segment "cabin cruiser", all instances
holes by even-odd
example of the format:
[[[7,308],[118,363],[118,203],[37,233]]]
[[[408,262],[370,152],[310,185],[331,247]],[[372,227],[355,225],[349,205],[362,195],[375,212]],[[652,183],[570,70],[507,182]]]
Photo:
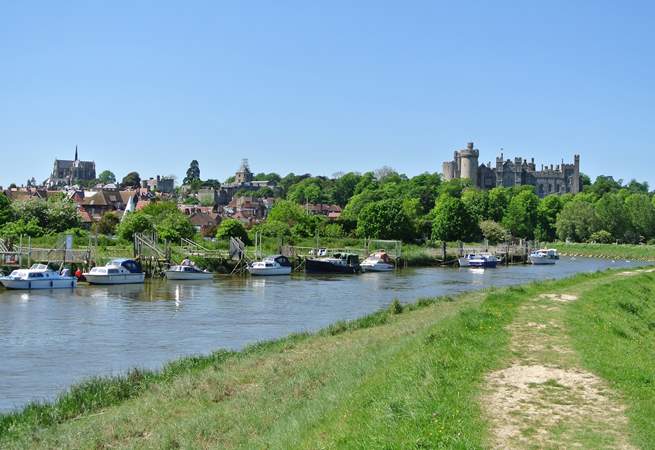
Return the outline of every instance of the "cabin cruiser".
[[[0,278],[0,283],[5,287],[9,289],[48,289],[75,288],[77,285],[77,279],[73,276],[68,276],[52,270],[45,264],[34,264],[28,269],[19,269],[15,270],[8,276]]]
[[[530,253],[529,258],[530,262],[535,265],[551,265],[556,264],[557,260],[559,260],[559,255],[557,249],[541,249]]]
[[[286,256],[280,255],[276,255],[272,256],[269,256],[260,261],[256,261],[249,265],[247,269],[251,275],[258,276],[283,275],[289,275],[292,270],[292,264]]]
[[[495,268],[497,265],[499,260],[496,256],[491,254],[492,253],[484,252],[482,253],[472,254],[468,254],[458,259],[459,266],[462,267]]]
[[[113,285],[120,284],[135,284],[144,282],[145,276],[140,264],[136,261],[132,259],[116,259],[111,261],[104,266],[96,267],[92,268],[90,272],[83,274],[83,277],[91,284]]]
[[[384,251],[380,250],[370,255],[360,264],[362,271],[367,272],[384,272],[393,271],[395,267],[391,259],[388,254]]]
[[[202,270],[194,265],[181,264],[172,266],[167,270],[164,273],[167,279],[172,280],[208,280],[213,278],[213,273],[206,270]]]
[[[327,256],[316,258],[307,258],[305,266],[305,271],[308,273],[358,273],[361,269],[358,255],[345,253],[336,253],[331,256]]]

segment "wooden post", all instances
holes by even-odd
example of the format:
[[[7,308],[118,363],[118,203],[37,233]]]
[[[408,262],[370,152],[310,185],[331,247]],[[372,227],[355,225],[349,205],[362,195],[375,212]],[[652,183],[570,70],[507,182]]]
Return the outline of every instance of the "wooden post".
[[[442,262],[445,263],[447,258],[447,245],[446,241],[442,241]]]

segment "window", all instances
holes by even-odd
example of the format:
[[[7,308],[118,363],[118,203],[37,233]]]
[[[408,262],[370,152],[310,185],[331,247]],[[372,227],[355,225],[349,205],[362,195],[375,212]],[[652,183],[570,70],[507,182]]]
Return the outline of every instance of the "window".
[[[29,278],[43,278],[43,274],[39,273],[31,273],[30,275],[29,273]]]

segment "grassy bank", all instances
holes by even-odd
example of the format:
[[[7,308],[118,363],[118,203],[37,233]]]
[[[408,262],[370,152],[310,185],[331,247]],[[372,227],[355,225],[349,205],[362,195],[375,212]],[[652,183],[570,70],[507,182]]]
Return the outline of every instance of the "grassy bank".
[[[556,248],[562,254],[570,256],[574,256],[595,257],[613,259],[626,259],[640,261],[655,261],[655,246],[649,245],[603,244],[569,243],[558,243],[547,244],[549,247]]]
[[[484,447],[487,440],[487,423],[477,401],[485,374],[499,366],[509,355],[507,327],[514,319],[520,305],[543,292],[589,282],[600,282],[608,275],[594,273],[564,280],[462,295],[455,298],[426,299],[408,307],[393,303],[388,309],[351,322],[337,323],[313,335],[302,334],[250,347],[240,353],[220,352],[208,356],[183,359],[166,367],[162,372],[135,372],[124,377],[91,380],[70,390],[53,404],[31,406],[0,419],[0,448],[50,447],[59,448],[121,447],[180,448],[212,447],[281,448],[382,448]]]
[[[655,353],[655,276],[651,273],[643,273],[636,276],[628,276],[610,285],[599,286],[587,292],[576,302],[570,306],[567,315],[567,321],[573,340],[575,350],[579,353],[585,366],[609,382],[612,387],[621,393],[627,406],[627,412],[636,442],[643,448],[652,448],[655,441]]]

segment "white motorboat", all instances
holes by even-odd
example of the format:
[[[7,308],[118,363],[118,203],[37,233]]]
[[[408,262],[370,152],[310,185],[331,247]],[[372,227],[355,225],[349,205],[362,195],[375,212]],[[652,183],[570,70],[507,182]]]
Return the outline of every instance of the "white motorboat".
[[[289,275],[292,270],[292,266],[288,258],[282,255],[276,255],[267,257],[260,261],[254,262],[247,268],[251,275],[258,276],[285,275]]]
[[[384,251],[380,250],[368,256],[360,265],[361,269],[365,272],[384,272],[393,271],[395,267],[391,259],[388,254]]]
[[[462,267],[493,268],[497,267],[499,260],[497,257],[487,252],[476,254],[468,254],[458,259],[459,266]]]
[[[140,264],[136,261],[131,259],[116,259],[111,261],[104,266],[96,267],[92,268],[90,272],[83,274],[83,277],[91,284],[108,285],[144,283],[145,275],[141,268]]]
[[[77,279],[73,276],[66,276],[52,270],[46,264],[34,264],[30,269],[19,269],[15,270],[8,276],[0,278],[0,283],[8,289],[60,289],[67,288],[69,289],[77,287]]]
[[[556,249],[543,249],[532,252],[529,256],[529,259],[532,264],[537,265],[551,265],[555,264],[559,259],[559,255]]]
[[[164,272],[167,279],[172,280],[209,280],[213,278],[213,273],[205,270],[202,270],[192,265],[174,265]]]

